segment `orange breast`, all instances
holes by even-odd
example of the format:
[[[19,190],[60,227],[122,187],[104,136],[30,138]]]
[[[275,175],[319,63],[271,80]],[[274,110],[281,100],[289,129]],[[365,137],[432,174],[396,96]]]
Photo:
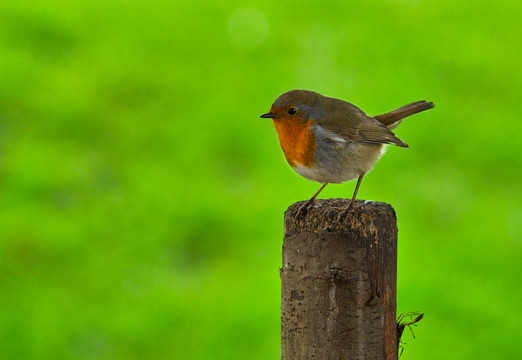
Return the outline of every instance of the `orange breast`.
[[[313,122],[312,120],[306,122],[284,119],[279,119],[273,121],[282,149],[287,160],[291,166],[303,165],[306,166],[313,166],[314,154],[316,146],[315,141],[315,137],[311,129]]]

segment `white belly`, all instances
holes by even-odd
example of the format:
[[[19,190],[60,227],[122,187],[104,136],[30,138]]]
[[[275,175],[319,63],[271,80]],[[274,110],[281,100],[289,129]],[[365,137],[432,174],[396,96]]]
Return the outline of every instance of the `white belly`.
[[[298,164],[292,168],[300,175],[312,181],[323,183],[341,183],[352,180],[369,172],[385,151],[386,147],[379,144],[372,145],[349,143],[337,143],[336,145],[330,148],[326,147],[318,147],[313,166],[308,167]]]

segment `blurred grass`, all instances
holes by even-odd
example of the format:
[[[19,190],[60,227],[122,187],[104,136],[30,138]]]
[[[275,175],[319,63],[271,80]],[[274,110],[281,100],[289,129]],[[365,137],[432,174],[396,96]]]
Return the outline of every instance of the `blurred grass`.
[[[396,132],[412,147],[408,151],[392,147],[362,185],[359,198],[390,202],[397,209],[400,232],[399,263],[399,312],[418,310],[427,314],[415,331],[416,341],[407,332],[404,359],[513,359],[522,357],[519,332],[522,267],[521,144],[521,4],[517,1],[388,1],[336,3],[309,1],[231,3],[175,1],[5,1],[0,2],[0,283],[0,358],[11,359],[246,359],[274,359],[279,357],[279,275],[283,211],[293,202],[308,198],[318,187],[295,174],[285,162],[271,124],[258,118],[279,94],[289,89],[306,88],[353,102],[372,115],[421,99],[435,101],[436,109],[406,121]],[[327,186],[323,197],[350,197],[354,184]]]

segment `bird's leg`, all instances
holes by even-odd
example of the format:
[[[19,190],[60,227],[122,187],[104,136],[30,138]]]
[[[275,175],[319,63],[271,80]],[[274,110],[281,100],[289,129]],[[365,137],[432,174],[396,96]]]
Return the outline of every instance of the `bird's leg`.
[[[349,212],[354,206],[356,198],[362,179],[364,175],[360,175],[357,182],[352,198],[348,206],[347,206],[339,213],[337,221],[339,221],[342,215]]]
[[[309,207],[314,204],[316,198],[319,194],[325,187],[328,183],[324,183],[314,195],[304,204],[299,208],[296,214],[296,218],[298,218],[302,212],[306,212],[308,208]]]

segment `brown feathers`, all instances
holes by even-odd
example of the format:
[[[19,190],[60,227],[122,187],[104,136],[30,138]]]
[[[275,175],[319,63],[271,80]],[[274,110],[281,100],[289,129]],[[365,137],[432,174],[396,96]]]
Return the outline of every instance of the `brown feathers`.
[[[409,104],[395,110],[391,111],[387,113],[374,116],[379,122],[386,126],[390,129],[394,129],[400,122],[404,118],[417,113],[433,108],[434,104],[431,102],[427,102],[423,100]]]

